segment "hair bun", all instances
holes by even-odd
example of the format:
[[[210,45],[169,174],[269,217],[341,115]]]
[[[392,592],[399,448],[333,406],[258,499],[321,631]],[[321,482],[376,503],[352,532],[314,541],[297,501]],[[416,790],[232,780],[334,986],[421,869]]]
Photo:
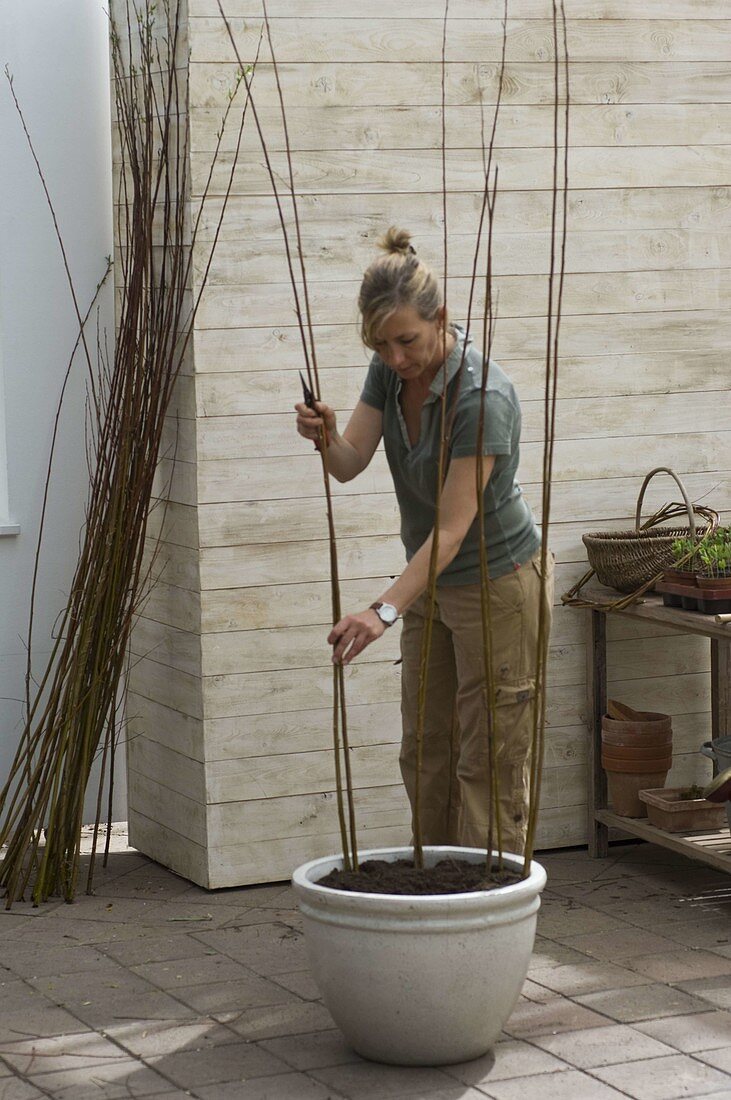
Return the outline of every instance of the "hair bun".
[[[411,254],[415,254],[415,250],[411,243],[411,234],[406,230],[391,226],[387,231],[385,235],[378,243],[380,248],[389,253],[406,255]]]

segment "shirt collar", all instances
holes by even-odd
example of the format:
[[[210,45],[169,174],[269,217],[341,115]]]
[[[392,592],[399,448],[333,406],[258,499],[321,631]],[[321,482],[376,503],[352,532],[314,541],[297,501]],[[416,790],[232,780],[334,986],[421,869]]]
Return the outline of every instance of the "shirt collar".
[[[452,326],[457,338],[453,349],[445,363],[441,365],[430,386],[429,394],[425,403],[441,398],[445,385],[445,370],[447,387],[459,371],[465,347],[465,329],[456,324]],[[466,344],[469,345],[472,341],[471,337],[467,337]]]

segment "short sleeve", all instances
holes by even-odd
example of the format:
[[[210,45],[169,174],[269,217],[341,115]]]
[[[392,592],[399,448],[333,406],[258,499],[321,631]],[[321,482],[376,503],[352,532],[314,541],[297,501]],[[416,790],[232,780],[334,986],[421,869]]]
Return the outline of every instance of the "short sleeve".
[[[519,431],[519,409],[506,395],[496,390],[488,390],[485,397],[485,413],[482,451],[483,455],[503,455],[513,452],[516,423]],[[451,435],[451,452],[454,457],[463,457],[474,456],[477,452],[477,436],[479,425],[481,392],[479,388],[475,388],[460,400]]]
[[[366,404],[383,412],[386,404],[386,378],[384,373],[387,369],[378,356],[374,355],[371,360],[360,399]]]

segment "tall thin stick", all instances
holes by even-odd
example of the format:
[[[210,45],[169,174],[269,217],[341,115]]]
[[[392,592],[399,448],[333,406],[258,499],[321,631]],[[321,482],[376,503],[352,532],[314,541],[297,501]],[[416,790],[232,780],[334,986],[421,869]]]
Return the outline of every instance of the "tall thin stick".
[[[266,139],[231,27],[220,0],[216,1],[234,53],[244,77],[277,210],[284,244],[287,265],[294,301],[308,383],[319,401],[321,395],[314,334],[291,151],[284,99],[270,27],[266,0],[261,0],[279,103],[285,144],[290,198],[295,229],[295,243],[302,287],[302,305],[296,276],[288,228]],[[333,746],[335,757],[336,800],[343,848],[343,863],[346,870],[358,870],[357,832],[354,791],[348,730],[344,670],[342,664],[333,665]],[[329,474],[327,433],[320,433],[319,449],[325,494],[330,565],[331,599],[333,624],[342,617],[338,559],[333,505]],[[347,803],[348,827],[345,822],[345,799]],[[342,750],[343,769],[339,763]],[[345,777],[344,786],[342,780],[343,770]]]

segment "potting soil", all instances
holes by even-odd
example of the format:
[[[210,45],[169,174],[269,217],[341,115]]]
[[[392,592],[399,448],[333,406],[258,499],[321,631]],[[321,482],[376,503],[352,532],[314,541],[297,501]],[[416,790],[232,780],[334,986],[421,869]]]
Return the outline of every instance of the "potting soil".
[[[412,860],[401,859],[397,861],[369,860],[362,863],[358,871],[334,870],[318,881],[318,885],[352,892],[403,895],[431,895],[474,892],[494,889],[520,881],[520,876],[514,870],[499,870],[495,865],[488,872],[484,862],[477,863],[454,859],[444,859],[432,867],[417,870]]]

